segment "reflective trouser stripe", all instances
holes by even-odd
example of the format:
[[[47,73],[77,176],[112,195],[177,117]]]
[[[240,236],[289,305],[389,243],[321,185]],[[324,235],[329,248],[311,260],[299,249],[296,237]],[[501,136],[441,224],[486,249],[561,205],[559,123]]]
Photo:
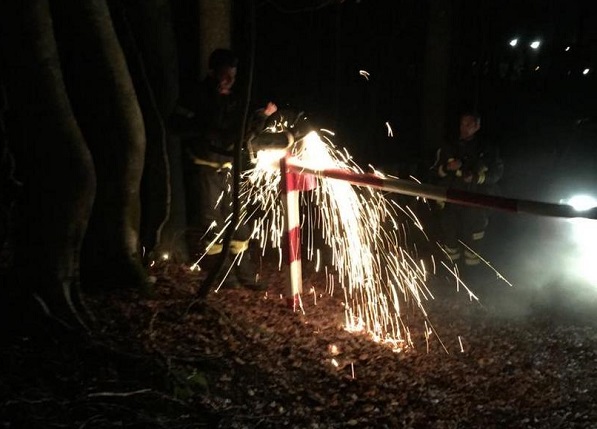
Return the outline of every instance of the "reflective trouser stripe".
[[[226,162],[222,163],[209,161],[194,157],[193,158],[193,163],[197,165],[206,166],[211,167],[215,169],[232,169],[232,163],[230,162]]]
[[[464,260],[465,264],[470,266],[474,265],[478,265],[481,261],[479,257],[475,253],[465,249],[464,254]]]
[[[241,253],[248,249],[249,245],[249,241],[247,240],[243,241],[237,240],[232,240],[230,244],[230,250],[231,254],[236,255]]]
[[[472,239],[475,240],[479,240],[483,239],[485,235],[485,231],[480,231],[472,234]]]
[[[249,246],[249,242],[247,239],[246,241],[232,240],[230,244],[230,253],[234,255],[238,254],[247,250]],[[221,253],[223,249],[223,244],[219,243],[213,243],[207,250],[206,255],[212,255]]]
[[[207,248],[207,250],[206,254],[209,255],[213,255],[221,253],[223,249],[223,245],[219,243],[213,243],[212,245]]]
[[[444,246],[444,249],[447,254],[452,261],[456,261],[456,260],[460,259],[461,255],[460,250],[459,248],[453,248],[448,246]]]

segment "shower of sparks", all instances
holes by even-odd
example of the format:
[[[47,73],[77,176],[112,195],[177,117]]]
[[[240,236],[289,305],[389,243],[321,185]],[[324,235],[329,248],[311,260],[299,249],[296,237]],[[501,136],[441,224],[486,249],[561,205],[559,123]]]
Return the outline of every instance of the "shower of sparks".
[[[427,320],[427,315],[423,303],[432,297],[426,286],[427,274],[424,262],[419,259],[407,235],[407,223],[415,225],[417,230],[423,229],[412,210],[404,208],[378,190],[355,187],[344,181],[318,177],[316,189],[301,193],[301,203],[305,207],[301,229],[308,259],[317,258],[317,265],[321,254],[330,254],[330,269],[326,264],[326,292],[332,295],[340,288],[345,305],[345,329],[352,332],[368,332],[375,341],[387,344],[399,351],[412,345],[410,335],[401,318],[401,302],[415,305]],[[254,211],[241,214],[241,222],[252,220],[252,238],[258,242],[263,250],[270,245],[282,254],[282,240],[284,232],[284,209],[281,201],[279,161],[286,152],[273,150],[257,152],[254,167],[243,174],[242,197]],[[334,168],[359,173],[363,172],[354,162],[346,150],[340,150],[328,139],[313,131],[288,149],[292,165],[320,169]],[[316,234],[321,234],[326,251],[316,247]],[[426,339],[434,331],[426,321]],[[280,255],[279,268],[283,262]]]
[[[385,122],[386,128],[387,128],[388,136],[389,137],[393,137],[393,131],[389,122]]]
[[[370,80],[369,79],[370,74],[366,71],[364,70],[360,70],[359,73],[361,76],[365,77],[366,80]]]

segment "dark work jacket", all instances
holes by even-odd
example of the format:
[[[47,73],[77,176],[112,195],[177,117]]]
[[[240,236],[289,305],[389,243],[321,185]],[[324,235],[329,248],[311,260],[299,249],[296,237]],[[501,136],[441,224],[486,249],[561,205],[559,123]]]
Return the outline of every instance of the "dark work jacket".
[[[228,95],[219,94],[217,90],[217,81],[208,76],[201,82],[192,86],[185,91],[170,121],[170,130],[181,137],[185,153],[192,161],[196,159],[224,163],[232,160],[234,144],[242,138],[243,107],[241,102],[233,92]]]
[[[458,140],[452,144],[448,144],[438,149],[435,163],[431,168],[435,183],[439,186],[487,194],[499,194],[499,189],[497,184],[503,175],[503,163],[496,148],[483,142],[479,137],[475,136],[469,141]],[[446,166],[451,159],[458,159],[463,163],[459,171],[449,171]],[[473,175],[471,183],[467,183],[463,180],[469,174]]]

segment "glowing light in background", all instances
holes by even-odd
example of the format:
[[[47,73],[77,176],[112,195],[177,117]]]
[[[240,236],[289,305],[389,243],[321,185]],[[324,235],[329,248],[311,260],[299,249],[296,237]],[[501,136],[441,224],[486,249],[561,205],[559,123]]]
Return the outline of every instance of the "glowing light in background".
[[[590,69],[589,68],[585,68],[582,73],[584,74],[582,75],[588,75],[590,73]]]
[[[530,47],[535,50],[536,50],[541,46],[541,42],[537,40],[536,40],[532,42],[531,41]]]
[[[518,44],[518,40],[519,39],[515,38],[511,40],[510,39],[509,45],[512,47],[516,47]]]
[[[576,218],[567,220],[571,227],[571,236],[575,247],[574,258],[571,262],[573,274],[597,287],[597,265],[595,262],[595,255],[597,255],[597,221],[593,220]],[[587,210],[597,206],[597,199],[589,195],[575,195],[568,200],[560,201],[570,205],[579,212]]]
[[[591,196],[587,195],[576,195],[571,198],[565,202],[571,206],[577,211],[584,211],[592,208],[597,206],[597,199]]]

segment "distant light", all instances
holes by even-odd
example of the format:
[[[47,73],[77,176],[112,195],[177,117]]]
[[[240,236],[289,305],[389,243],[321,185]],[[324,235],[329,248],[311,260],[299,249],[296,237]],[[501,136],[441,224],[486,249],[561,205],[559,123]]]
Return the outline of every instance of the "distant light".
[[[531,48],[536,50],[537,49],[540,47],[541,43],[540,41],[533,41],[530,45]]]
[[[584,211],[592,208],[597,206],[597,199],[591,196],[587,195],[576,195],[568,200],[563,202],[573,207],[577,211]]]
[[[535,71],[538,71],[540,68],[540,66],[536,66],[535,69]]]
[[[162,253],[162,259],[165,260],[169,260],[169,255],[168,253],[164,253],[163,255]]]
[[[591,69],[587,68],[583,70],[583,75],[588,75],[590,71],[590,70]]]
[[[572,244],[574,244],[574,258],[570,268],[574,274],[585,281],[597,287],[597,266],[594,262],[595,255],[597,251],[597,225],[594,220],[582,218],[573,218],[568,220],[571,225],[571,231]],[[563,202],[570,205],[577,211],[582,212],[597,207],[597,199],[590,195],[576,195],[571,198]]]
[[[570,51],[571,47],[570,49],[570,46],[567,46],[565,49],[566,52]]]
[[[510,46],[512,47],[516,47],[518,43],[518,39],[516,38],[514,39],[512,39],[509,43]]]

